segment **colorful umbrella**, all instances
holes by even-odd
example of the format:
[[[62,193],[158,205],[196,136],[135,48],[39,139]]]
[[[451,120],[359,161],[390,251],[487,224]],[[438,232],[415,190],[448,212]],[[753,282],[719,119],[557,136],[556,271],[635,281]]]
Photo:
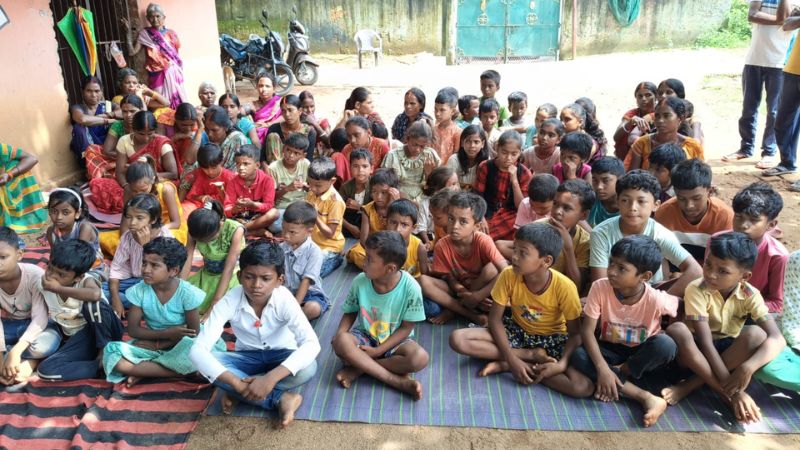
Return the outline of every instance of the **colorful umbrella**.
[[[83,72],[86,75],[95,75],[97,63],[97,54],[95,32],[92,12],[83,8],[77,7],[70,8],[63,18],[56,24],[64,36],[73,52],[76,56]]]

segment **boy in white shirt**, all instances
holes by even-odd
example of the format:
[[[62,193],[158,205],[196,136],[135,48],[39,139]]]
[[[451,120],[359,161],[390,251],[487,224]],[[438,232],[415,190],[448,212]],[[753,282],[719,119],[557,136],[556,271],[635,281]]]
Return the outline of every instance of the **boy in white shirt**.
[[[302,397],[296,393],[286,391],[308,382],[315,375],[317,367],[315,359],[321,349],[318,338],[292,293],[282,285],[284,276],[284,253],[277,244],[258,241],[247,246],[240,256],[238,277],[241,285],[228,292],[211,310],[209,319],[197,337],[189,357],[200,373],[225,392],[222,402],[223,413],[230,414],[236,399],[270,410],[278,409],[281,429],[290,424],[302,402]],[[212,347],[222,334],[226,321],[230,323],[237,340],[234,352],[211,352]]]

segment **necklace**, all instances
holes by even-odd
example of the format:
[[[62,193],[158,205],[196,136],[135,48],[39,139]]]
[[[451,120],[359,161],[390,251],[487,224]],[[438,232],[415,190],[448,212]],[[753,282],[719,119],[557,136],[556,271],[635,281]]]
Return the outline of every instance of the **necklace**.
[[[642,284],[640,289],[634,295],[626,296],[623,295],[615,289],[615,295],[619,302],[624,302],[624,300],[640,297],[643,294],[645,289],[645,285],[643,284]]]

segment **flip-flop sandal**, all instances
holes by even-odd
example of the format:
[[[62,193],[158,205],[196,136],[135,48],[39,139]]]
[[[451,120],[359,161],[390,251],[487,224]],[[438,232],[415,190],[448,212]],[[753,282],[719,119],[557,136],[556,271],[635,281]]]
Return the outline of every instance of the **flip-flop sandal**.
[[[796,169],[790,169],[780,165],[767,169],[762,172],[762,176],[768,177],[773,176],[777,176],[796,173]]]
[[[790,185],[787,189],[792,192],[800,192],[800,181],[799,181]]]
[[[733,162],[749,158],[751,157],[740,152],[735,152],[730,154],[726,155],[721,158],[722,162]]]

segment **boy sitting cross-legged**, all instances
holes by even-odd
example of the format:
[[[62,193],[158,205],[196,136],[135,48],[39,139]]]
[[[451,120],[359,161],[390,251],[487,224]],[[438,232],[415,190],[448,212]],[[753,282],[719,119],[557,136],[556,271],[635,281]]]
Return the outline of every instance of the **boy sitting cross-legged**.
[[[294,414],[301,404],[302,398],[298,393],[285,392],[309,381],[317,371],[316,357],[321,350],[318,338],[295,298],[282,284],[284,277],[284,253],[277,244],[258,241],[247,246],[240,255],[238,276],[241,285],[230,290],[211,310],[209,319],[199,334],[189,353],[189,357],[200,373],[226,393],[222,403],[223,412],[230,414],[235,399],[270,410],[278,409],[280,416],[280,426],[285,428],[294,418]],[[236,346],[233,352],[215,351],[214,345],[220,337],[228,321],[236,338]]]
[[[581,307],[576,287],[571,280],[550,268],[562,246],[561,235],[551,226],[543,222],[522,226],[516,234],[512,265],[502,271],[492,291],[493,302],[489,314],[489,328],[465,328],[454,331],[450,338],[450,345],[458,353],[491,361],[479,372],[479,376],[511,371],[516,381],[522,384],[542,383],[555,390],[573,396],[587,396],[591,394],[591,383],[568,364],[571,354],[580,344],[580,321]],[[505,314],[508,308],[512,314]]]
[[[406,243],[398,232],[380,231],[371,235],[366,242],[366,257],[363,272],[355,278],[343,306],[344,314],[333,341],[333,349],[346,365],[335,376],[343,388],[348,388],[362,374],[367,374],[419,400],[422,396],[422,384],[408,376],[427,367],[429,357],[425,350],[412,340],[414,323],[425,320],[420,287],[407,272],[400,270],[406,259]]]
[[[664,399],[671,404],[675,404],[705,383],[729,403],[737,419],[745,424],[761,420],[760,410],[746,390],[754,373],[777,356],[785,345],[785,341],[767,308],[760,292],[748,283],[757,254],[756,244],[743,233],[730,232],[714,236],[710,241],[702,278],[694,281],[687,287],[685,297],[686,322],[675,322],[666,330],[678,345],[678,364],[691,370],[695,376],[661,391]],[[748,316],[758,325],[745,325]]]
[[[592,286],[586,301],[581,333],[583,345],[573,353],[570,361],[571,365],[595,383],[594,397],[600,401],[618,401],[620,394],[638,401],[644,409],[643,422],[645,427],[652,426],[667,408],[667,402],[634,384],[647,373],[665,366],[675,358],[677,351],[676,343],[667,335],[661,332],[661,318],[665,315],[676,317],[679,302],[679,298],[651,288],[648,281],[662,264],[662,256],[657,244],[650,237],[636,235],[623,238],[612,247],[607,279],[598,280]],[[595,334],[598,323],[600,331],[599,338]]]
[[[486,211],[486,203],[481,196],[471,193],[459,192],[451,197],[448,208],[448,235],[438,241],[435,246],[431,273],[438,277],[423,275],[419,280],[424,296],[441,307],[441,312],[430,319],[432,323],[443,324],[453,318],[455,314],[463,316],[475,323],[483,325],[487,323],[487,313],[492,304],[489,296],[499,273],[508,265],[489,236],[476,230]],[[438,309],[428,307],[432,311]]]

